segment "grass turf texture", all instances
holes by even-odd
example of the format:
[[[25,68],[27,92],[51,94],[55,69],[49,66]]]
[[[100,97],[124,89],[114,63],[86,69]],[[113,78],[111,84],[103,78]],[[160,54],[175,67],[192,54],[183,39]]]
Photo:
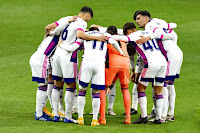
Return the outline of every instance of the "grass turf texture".
[[[128,0],[124,1],[120,0],[95,0],[97,1],[89,0],[76,1],[62,0],[50,0],[46,1],[36,0],[29,1],[23,0],[11,0],[7,1],[0,1],[0,13],[1,19],[0,23],[1,27],[0,38],[0,82],[0,132],[68,132],[128,132],[189,132],[200,132],[200,103],[198,98],[200,94],[199,85],[199,77],[200,73],[198,68],[200,65],[200,53],[199,38],[200,20],[199,9],[200,1],[196,0],[175,0],[177,1],[170,0],[166,1],[154,0],[149,1],[145,0],[138,1]],[[180,79],[176,80],[175,84],[177,96],[176,101],[175,115],[176,121],[160,125],[147,124],[145,125],[128,125],[122,124],[124,118],[123,114],[124,110],[122,94],[121,94],[119,82],[117,82],[117,93],[114,106],[114,110],[117,116],[107,116],[107,125],[96,127],[90,127],[92,116],[85,114],[85,121],[86,125],[82,126],[71,124],[35,121],[33,116],[35,108],[35,99],[37,84],[31,81],[31,72],[29,64],[29,58],[36,50],[43,38],[44,34],[44,27],[48,24],[53,22],[64,16],[77,14],[82,6],[86,5],[92,8],[94,13],[94,18],[88,23],[88,27],[92,24],[99,24],[105,26],[114,25],[121,29],[126,22],[133,22],[132,16],[136,10],[147,10],[151,13],[152,17],[161,18],[169,22],[174,22],[178,24],[176,31],[179,37],[178,43],[184,54],[184,59]],[[151,87],[148,87],[146,91],[148,99],[148,113],[150,113],[152,108]],[[88,114],[91,110],[91,101],[89,92],[88,90],[86,102],[85,111]],[[132,115],[132,121],[137,119],[140,116],[139,115]],[[133,83],[131,83],[129,87],[130,92],[132,92]],[[79,58],[81,59],[80,53]]]

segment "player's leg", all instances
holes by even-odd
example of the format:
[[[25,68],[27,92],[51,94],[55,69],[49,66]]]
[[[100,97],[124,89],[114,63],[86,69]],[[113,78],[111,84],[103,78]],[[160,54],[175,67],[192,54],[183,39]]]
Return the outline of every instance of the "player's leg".
[[[93,97],[92,100],[93,116],[92,122],[91,124],[92,126],[96,126],[100,125],[98,121],[97,120],[100,107],[100,90],[104,90],[105,88],[105,65],[103,61],[103,63],[99,62],[95,65],[94,64],[93,70],[94,72],[91,80],[92,96]]]
[[[166,66],[162,66],[158,68],[157,71],[157,72],[155,76],[154,84],[154,88],[156,99],[156,103],[155,108],[156,106],[155,110],[156,108],[156,117],[154,121],[152,122],[156,124],[161,124],[161,117],[163,105],[163,96],[162,91],[164,83],[165,76],[167,68]]]
[[[126,115],[125,114],[125,119],[124,123],[127,124],[131,124],[130,110],[131,106],[131,100],[130,93],[128,87],[129,83],[130,83],[129,79],[130,77],[130,73],[129,69],[122,69],[124,68],[120,69],[119,70],[118,74],[121,85],[121,90],[123,94],[123,98],[124,104]]]
[[[110,89],[109,94],[107,90],[108,103],[108,107],[107,114],[110,115],[116,115],[114,112],[113,107],[115,99],[116,93],[116,87],[115,83],[118,78],[117,74],[115,77],[116,78],[114,78],[112,83],[111,86],[108,87],[109,91]]]
[[[59,107],[60,93],[60,92],[63,88],[63,81],[60,81],[54,80],[54,86],[52,92],[52,99],[53,107],[54,111],[53,109],[54,113],[54,120],[53,118],[54,122],[58,122],[60,120]]]
[[[106,93],[108,86],[109,86],[111,85],[113,80],[117,73],[117,70],[114,68],[105,68],[105,90],[100,90],[100,102],[101,100],[100,107],[100,115],[99,120],[98,120],[100,124],[106,124],[105,116],[106,100]]]
[[[149,67],[151,68],[143,68],[143,69],[140,76],[138,84],[138,89],[137,87],[138,93],[138,101],[140,105],[141,110],[141,114],[140,118],[133,122],[131,123],[135,124],[139,124],[144,123],[144,124],[148,122],[147,115],[147,100],[145,90],[149,83],[149,82],[153,82],[155,76],[157,71],[157,69],[153,67]]]
[[[38,88],[36,94],[36,106],[35,119],[38,120],[47,121],[51,121],[43,112],[43,108],[45,105],[47,97],[47,92],[46,94],[47,88],[47,81],[46,76],[47,60],[47,56],[39,57],[38,56],[36,53],[32,55],[30,59],[30,63],[32,74],[32,81],[34,81],[38,82]]]
[[[76,88],[76,84],[77,70],[78,64],[74,62],[69,61],[66,57],[62,57],[61,60],[61,69],[63,73],[63,79],[66,84],[66,89],[65,96],[64,100],[65,98],[65,116],[64,123],[77,123],[77,121],[76,120],[72,118],[72,104],[74,96],[74,92]]]
[[[174,114],[175,102],[176,94],[174,85],[174,81],[172,80],[171,79],[168,83],[167,90],[168,88],[169,96],[169,110],[167,114],[167,120],[172,121],[176,120],[174,118]]]
[[[84,125],[84,120],[83,115],[85,103],[85,98],[87,87],[88,86],[83,85],[85,86],[83,86],[79,84],[79,88],[78,101],[78,124],[80,125]]]
[[[47,72],[48,76],[48,83],[47,90],[47,94],[51,108],[52,108],[52,112],[53,111],[52,96],[52,92],[54,84],[54,82],[52,78],[52,66],[53,62],[52,57],[50,58],[48,58],[48,68]]]
[[[116,115],[114,112],[113,107],[115,99],[116,93],[116,87],[115,82],[113,85],[109,86],[110,91],[107,95],[108,99],[108,107],[107,114],[110,115]]]
[[[132,122],[132,124],[139,124],[144,123],[145,125],[148,121],[147,116],[147,100],[145,92],[146,87],[148,86],[148,82],[140,81],[138,83],[138,89],[137,87],[138,93],[138,100],[140,107],[141,111],[141,115],[140,116],[137,120]]]
[[[78,98],[77,94],[77,90],[75,90],[74,95],[72,106],[72,113],[78,113],[78,109],[77,98]]]
[[[59,106],[60,90],[64,89],[63,88],[63,83],[62,79],[63,75],[61,67],[60,57],[59,57],[55,55],[54,56],[52,68],[52,77],[54,81],[54,84],[52,92],[52,100],[54,115],[54,122],[58,122],[60,119],[59,110]]]
[[[137,112],[138,102],[138,94],[137,89],[138,85],[138,81],[140,74],[141,73],[135,73],[135,81],[132,91],[132,101],[131,114],[135,114],[139,113]]]
[[[163,95],[163,105],[161,118],[161,122],[165,122],[164,123],[166,122],[166,118],[168,109],[168,94],[167,83],[165,80],[163,88],[163,93],[162,91]]]
[[[77,123],[77,121],[73,119],[72,118],[72,105],[74,94],[74,92],[76,88],[76,82],[68,82],[64,81],[66,82],[66,86],[65,99],[65,118],[64,122],[67,123]]]
[[[61,90],[60,88],[60,92],[59,103],[59,113],[60,117],[65,117],[65,113],[63,103],[63,86]],[[64,82],[63,83],[64,85]]]
[[[92,103],[93,113],[93,117],[91,125],[95,126],[99,125],[98,121],[97,118],[98,120],[98,115],[100,107],[100,90],[98,89],[94,89],[93,87],[92,91],[93,89],[92,94],[92,98],[93,96]]]

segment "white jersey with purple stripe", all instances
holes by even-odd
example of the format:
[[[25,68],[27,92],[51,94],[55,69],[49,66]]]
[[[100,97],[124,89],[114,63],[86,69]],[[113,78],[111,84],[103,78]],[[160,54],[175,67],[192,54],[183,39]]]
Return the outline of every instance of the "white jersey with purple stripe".
[[[144,43],[141,45],[135,43],[135,41],[139,39],[141,35],[142,36],[149,36],[149,32],[145,31],[137,31],[133,33],[132,33],[126,37],[130,38],[129,39],[131,44],[132,43],[134,45],[137,51],[140,55],[144,62],[144,67],[147,68],[149,67],[147,66],[167,66],[166,60],[161,52],[156,40],[154,39],[150,40],[145,43]]]
[[[43,55],[43,54],[49,57],[52,56],[55,50],[59,40],[59,36],[55,35],[56,36],[48,36],[47,38],[43,39],[43,40],[39,46],[37,50],[37,53]]]
[[[174,80],[175,77],[179,77],[175,75],[179,75],[180,71],[180,65],[176,66],[177,62],[179,63],[177,64],[182,64],[183,56],[183,54],[181,50],[177,44],[177,38],[178,38],[176,33],[171,29],[170,29],[170,25],[165,21],[160,19],[154,18],[153,18],[146,24],[145,29],[145,30],[152,31],[153,33],[157,30],[158,26],[159,28],[163,28],[163,30],[165,30],[166,29],[170,31],[165,31],[166,32],[172,33],[173,37],[173,39],[171,40],[166,40],[160,41],[159,39],[158,43],[163,54],[167,59],[168,61],[168,67],[166,75],[166,79],[169,80]]]
[[[67,45],[71,45],[76,41],[77,37],[77,30],[80,30],[85,31],[87,26],[87,25],[86,21],[82,20],[81,18],[77,18],[77,21],[69,23],[63,30],[60,36],[61,41],[60,46],[65,45],[65,46]],[[76,56],[77,58],[77,53],[76,51],[72,52],[67,52],[67,51],[60,48],[57,48],[55,52],[55,55],[60,56],[66,56],[70,57],[67,59],[73,62],[76,62],[77,61]],[[66,17],[61,20],[63,21],[57,21],[58,25],[58,26],[63,25],[61,24],[67,22],[69,17]]]
[[[83,40],[78,40],[80,39],[76,40],[80,43],[82,43],[83,41],[84,47],[84,53],[82,57],[83,57],[83,59],[91,60],[101,62],[105,62],[105,58],[107,50],[107,42],[102,42],[94,40],[88,41],[84,40],[84,43]],[[103,34],[98,31],[90,31],[85,33],[92,36],[99,36]]]

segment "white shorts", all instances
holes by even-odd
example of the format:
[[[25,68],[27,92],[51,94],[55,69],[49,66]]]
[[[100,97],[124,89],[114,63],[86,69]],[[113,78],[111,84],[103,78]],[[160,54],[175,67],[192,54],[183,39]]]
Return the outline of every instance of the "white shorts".
[[[32,81],[35,81],[39,83],[47,83],[47,67],[48,57],[43,54],[38,54],[36,51],[31,57],[29,61],[31,67],[32,75]]]
[[[168,64],[167,69],[166,76],[166,80],[174,80],[175,78],[179,78],[180,71],[183,59],[183,53],[181,49],[180,49],[176,43],[177,42],[169,41],[163,41],[163,45],[167,52],[168,61],[167,64]]]
[[[82,90],[83,89],[87,87],[90,81],[91,81],[91,88],[101,90],[105,89],[105,63],[94,61],[87,60],[83,60],[81,64],[81,67],[79,73],[79,86]]]
[[[175,78],[179,78],[180,70],[182,65],[183,57],[182,51],[180,52],[178,52],[180,53],[176,55],[176,58],[170,58],[170,55],[168,59],[169,61],[167,63],[166,79],[167,80],[174,80]]]
[[[65,82],[67,83],[76,82],[77,74],[77,72],[78,64],[70,61],[66,58],[65,57],[65,56],[62,57],[54,55],[53,59],[52,72],[52,76],[53,80],[62,81],[62,77],[64,81]]]
[[[153,67],[145,68],[143,69],[141,74],[139,80],[140,83],[146,86],[148,86],[149,82],[154,82],[154,85],[159,86],[163,86],[165,78],[166,70],[167,70],[167,66],[156,66],[158,67]]]

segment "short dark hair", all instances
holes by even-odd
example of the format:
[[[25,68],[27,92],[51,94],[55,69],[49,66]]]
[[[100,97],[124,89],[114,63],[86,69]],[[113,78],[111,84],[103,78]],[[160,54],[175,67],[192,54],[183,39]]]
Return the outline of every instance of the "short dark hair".
[[[110,33],[112,35],[117,34],[117,28],[114,26],[110,26],[108,27],[106,32]]]
[[[93,12],[91,8],[86,6],[84,6],[80,11],[80,12],[89,13],[90,13],[90,14],[92,17],[93,19]]]
[[[91,27],[91,29],[90,27],[88,31],[92,31],[97,30],[98,31],[100,30],[96,27]]]
[[[139,11],[136,11],[133,17],[133,18],[135,21],[138,14],[139,16],[139,14],[143,16],[147,16],[147,17],[151,18],[151,16],[149,12],[147,11],[137,10]]]
[[[126,23],[123,27],[123,34],[126,35],[127,34],[127,30],[131,30],[136,28],[135,24],[131,22]]]

